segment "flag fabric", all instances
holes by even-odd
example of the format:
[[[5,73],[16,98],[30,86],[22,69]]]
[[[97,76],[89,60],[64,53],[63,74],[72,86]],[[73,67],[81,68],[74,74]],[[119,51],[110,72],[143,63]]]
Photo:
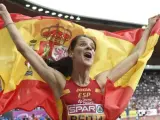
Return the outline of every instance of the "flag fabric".
[[[87,35],[91,37],[96,41],[97,47],[94,63],[91,69],[90,73],[91,79],[102,71],[111,69],[121,61],[126,58],[137,43],[139,41],[143,31],[142,29],[127,30],[113,33],[105,31],[100,31],[92,29],[88,29],[81,26],[72,22],[66,21],[58,18],[39,16],[33,18],[19,14],[11,14],[12,19],[25,40],[31,48],[35,50],[41,57],[46,58],[52,60],[58,60],[63,57],[67,56],[67,49],[72,38],[78,35],[83,34]],[[34,70],[27,60],[18,52],[6,28],[3,27],[3,20],[0,20],[0,80],[2,81],[2,85],[3,91],[0,92],[0,114],[1,114],[15,108],[23,109],[29,111],[33,109],[38,106],[43,107],[52,119],[56,120],[61,119],[61,115],[62,107],[60,101],[55,101],[54,96],[51,90],[48,85],[44,82]],[[105,87],[104,102],[104,108],[107,120],[114,120],[123,112],[129,101],[139,81],[148,60],[151,56],[160,34],[160,19],[153,28],[148,40],[147,47],[145,52],[139,59],[136,65],[121,78],[117,82],[113,83],[112,81],[108,80]]]

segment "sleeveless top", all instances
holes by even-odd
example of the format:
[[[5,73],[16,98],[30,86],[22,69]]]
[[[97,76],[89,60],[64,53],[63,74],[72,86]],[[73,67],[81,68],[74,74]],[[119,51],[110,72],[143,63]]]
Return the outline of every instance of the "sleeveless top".
[[[61,100],[63,105],[63,109],[62,120],[105,120],[105,116],[103,107],[102,103],[103,99],[103,95],[101,91],[100,87],[97,82],[96,80],[90,80],[90,82],[87,86],[83,87],[77,85],[73,80],[68,80],[70,81],[66,81],[66,83],[65,87],[63,91],[63,95],[61,96]]]

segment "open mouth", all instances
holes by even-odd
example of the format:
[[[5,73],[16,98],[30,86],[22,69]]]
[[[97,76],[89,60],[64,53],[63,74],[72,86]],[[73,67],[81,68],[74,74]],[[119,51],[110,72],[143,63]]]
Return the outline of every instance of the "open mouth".
[[[92,54],[89,52],[85,52],[84,55],[86,58],[92,58]]]

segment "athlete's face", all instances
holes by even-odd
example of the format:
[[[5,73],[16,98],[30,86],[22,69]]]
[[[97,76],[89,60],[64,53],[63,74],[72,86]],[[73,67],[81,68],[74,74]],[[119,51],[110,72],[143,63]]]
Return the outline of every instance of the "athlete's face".
[[[89,67],[91,66],[94,60],[95,50],[96,47],[93,41],[93,40],[90,39],[86,37],[80,37],[77,42],[74,49],[73,49],[72,53],[72,57],[73,61],[77,64],[83,64]]]

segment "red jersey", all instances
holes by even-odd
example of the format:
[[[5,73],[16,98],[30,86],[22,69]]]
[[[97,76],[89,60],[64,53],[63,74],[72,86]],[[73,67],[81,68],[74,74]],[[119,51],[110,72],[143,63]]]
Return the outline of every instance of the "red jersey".
[[[77,85],[73,80],[68,80],[70,81],[67,81],[64,89],[63,94],[61,97],[62,102],[63,106],[63,112],[62,119],[65,120],[103,120],[105,119],[104,110],[102,104],[103,99],[103,95],[99,86],[96,80],[91,80],[89,84],[87,86],[83,87]]]

